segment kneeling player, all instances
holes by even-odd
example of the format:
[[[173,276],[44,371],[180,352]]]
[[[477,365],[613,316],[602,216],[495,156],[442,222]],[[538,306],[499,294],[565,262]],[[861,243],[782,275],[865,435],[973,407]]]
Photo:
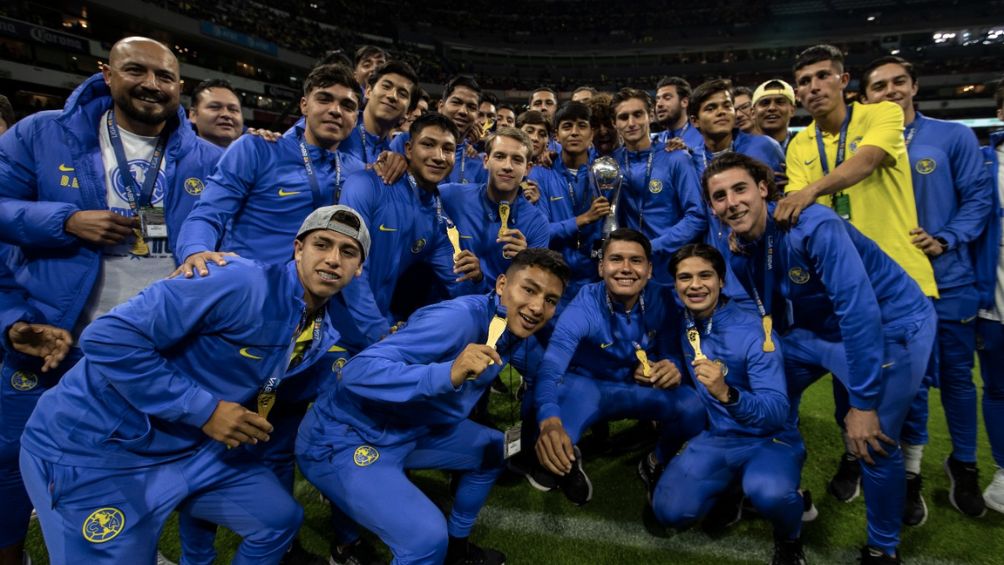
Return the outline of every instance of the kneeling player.
[[[516,255],[490,295],[468,295],[427,307],[413,314],[404,328],[361,352],[346,365],[336,386],[322,393],[302,423],[296,445],[298,463],[305,477],[359,524],[375,532],[390,548],[397,563],[450,563],[504,563],[502,553],[478,547],[466,541],[479,512],[504,465],[504,434],[466,419],[471,409],[523,341],[540,329],[550,320],[570,274],[567,266],[556,252],[532,247]],[[463,471],[456,486],[453,507],[448,519],[406,476],[404,469],[429,468]]]
[[[681,374],[676,363],[669,359],[679,354],[676,336],[679,313],[667,287],[648,284],[652,274],[651,247],[647,238],[635,230],[624,228],[613,231],[604,242],[599,270],[602,281],[585,285],[560,316],[544,357],[536,385],[535,398],[540,434],[536,447],[539,460],[546,469],[561,477],[558,483],[569,500],[581,506],[592,498],[592,485],[582,468],[581,455],[576,444],[585,430],[594,423],[624,418],[659,421],[661,437],[656,457],[664,465],[688,439],[701,431],[705,423],[704,410],[692,386],[680,386]]]
[[[677,251],[670,263],[670,273],[674,276],[677,293],[686,308],[684,352],[709,418],[710,428],[691,440],[683,452],[672,460],[661,477],[652,497],[653,511],[661,522],[676,527],[687,527],[708,513],[715,501],[737,478],[756,510],[771,521],[774,527],[775,547],[773,565],[805,563],[799,538],[804,502],[797,489],[806,451],[796,427],[787,422],[789,410],[782,356],[776,348],[777,334],[764,335],[760,318],[745,311],[721,294],[726,272],[725,260],[717,250],[705,244],[690,244]]]

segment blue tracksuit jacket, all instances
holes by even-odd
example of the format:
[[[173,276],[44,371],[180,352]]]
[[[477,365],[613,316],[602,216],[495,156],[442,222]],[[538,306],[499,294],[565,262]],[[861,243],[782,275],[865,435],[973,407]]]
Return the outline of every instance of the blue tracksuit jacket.
[[[455,164],[450,174],[439,184],[458,183],[482,183],[487,182],[488,178],[487,170],[484,165],[484,154],[478,154],[472,157],[466,155],[467,143],[465,139],[458,144],[455,154]],[[410,141],[410,134],[406,132],[395,137],[391,142],[390,147],[392,151],[405,155],[405,144]]]

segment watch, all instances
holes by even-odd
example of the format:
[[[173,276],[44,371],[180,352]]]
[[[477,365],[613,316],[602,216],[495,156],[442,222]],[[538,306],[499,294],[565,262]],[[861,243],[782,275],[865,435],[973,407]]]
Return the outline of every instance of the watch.
[[[739,392],[736,388],[729,386],[728,388],[727,397],[726,401],[721,404],[728,405],[733,405],[739,402]]]
[[[943,237],[938,237],[933,238],[943,247],[943,252],[949,250],[949,244],[947,240]]]

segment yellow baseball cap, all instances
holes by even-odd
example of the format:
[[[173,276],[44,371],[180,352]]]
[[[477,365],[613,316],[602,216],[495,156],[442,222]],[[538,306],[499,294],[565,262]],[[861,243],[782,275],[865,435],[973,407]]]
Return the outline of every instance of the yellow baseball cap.
[[[781,95],[788,99],[792,105],[796,105],[794,89],[789,83],[779,79],[771,79],[761,84],[756,88],[752,97],[752,104],[756,104],[760,98],[770,95]]]

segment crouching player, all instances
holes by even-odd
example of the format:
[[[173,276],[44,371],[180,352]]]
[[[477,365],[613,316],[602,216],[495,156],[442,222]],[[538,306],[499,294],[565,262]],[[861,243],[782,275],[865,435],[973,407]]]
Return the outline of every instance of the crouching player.
[[[161,280],[91,324],[80,337],[84,358],[41,398],[22,438],[21,467],[28,493],[37,510],[52,563],[153,563],[160,531],[173,509],[229,528],[244,538],[232,562],[252,564],[278,563],[297,532],[304,513],[273,473],[245,449],[227,449],[269,440],[272,427],[264,416],[295,354],[309,366],[337,340],[324,304],[358,274],[371,241],[365,225],[352,209],[337,206],[318,209],[305,219],[294,245],[294,259],[285,265],[265,266],[235,257],[209,277]],[[314,329],[306,348],[296,339],[310,323]],[[257,414],[243,405],[257,406]]]
[[[595,423],[624,418],[659,421],[661,438],[655,457],[664,465],[687,440],[701,431],[705,423],[704,410],[692,386],[680,386],[679,361],[670,360],[679,354],[676,326],[680,315],[668,288],[648,283],[652,276],[651,244],[644,235],[634,229],[622,228],[612,232],[604,242],[599,270],[602,281],[585,285],[560,316],[547,348],[535,388],[535,398],[540,435],[535,448],[541,464],[561,479],[547,484],[535,479],[531,483],[540,490],[548,490],[557,484],[571,502],[580,505],[591,500],[592,486],[582,467],[581,454],[576,445],[584,431]]]
[[[465,296],[423,308],[412,315],[404,328],[366,349],[347,363],[335,386],[323,391],[301,425],[296,444],[297,461],[305,477],[356,522],[377,534],[391,548],[395,563],[504,563],[501,552],[477,547],[467,540],[479,512],[503,467],[506,448],[502,433],[467,419],[471,409],[523,341],[543,327],[551,319],[569,276],[569,268],[556,252],[532,247],[517,254],[504,274],[499,276],[492,294]],[[407,477],[404,470],[427,468],[461,471],[450,516],[446,520],[438,508]]]
[[[710,510],[716,499],[738,479],[755,509],[773,523],[775,543],[773,565],[804,564],[805,560],[799,537],[804,506],[798,487],[806,450],[795,425],[787,422],[789,409],[783,363],[775,334],[764,336],[760,318],[747,312],[722,294],[726,271],[725,260],[717,250],[707,244],[690,244],[680,249],[671,259],[669,268],[685,310],[683,350],[711,425],[688,443],[683,452],[671,461],[656,486],[652,499],[654,513],[662,523],[675,527],[686,527],[696,522]]]

